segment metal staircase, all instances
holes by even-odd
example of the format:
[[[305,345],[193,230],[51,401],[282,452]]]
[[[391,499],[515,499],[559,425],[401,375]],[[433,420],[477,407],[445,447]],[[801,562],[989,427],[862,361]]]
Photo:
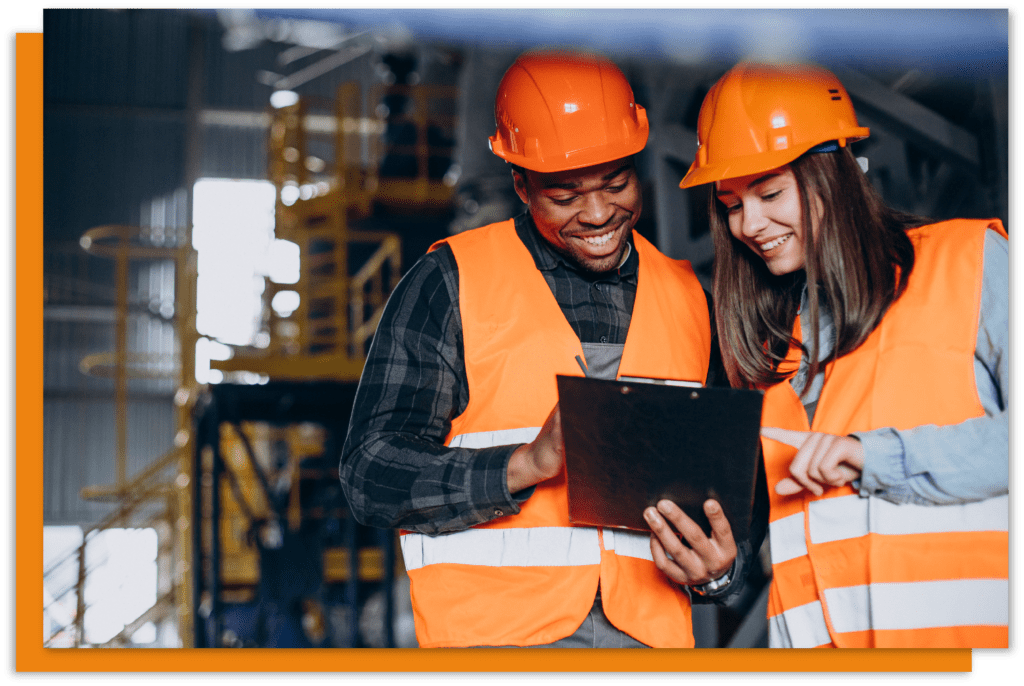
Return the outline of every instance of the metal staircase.
[[[97,533],[113,528],[158,527],[165,534],[158,547],[158,567],[173,571],[155,605],[100,646],[128,645],[132,634],[143,624],[173,617],[176,605],[178,629],[191,622],[191,614],[179,605],[187,586],[191,551],[176,534],[189,525],[179,514],[191,511],[189,480],[192,444],[191,413],[197,390],[192,355],[182,355],[181,350],[195,350],[195,253],[189,240],[179,240],[174,248],[146,241],[146,233],[135,226],[109,225],[92,228],[81,237],[80,246],[89,254],[115,261],[115,350],[83,357],[79,370],[88,375],[114,379],[115,483],[83,487],[79,495],[85,500],[117,504],[116,508],[103,520],[83,530],[82,543],[66,557],[51,565],[44,573],[44,582],[74,558],[78,569],[75,586],[62,589],[44,605],[44,612],[63,596],[75,591],[77,607],[70,626],[60,626],[44,639],[44,645],[52,645],[61,638],[75,647],[94,646],[86,641],[84,627],[86,607],[87,549]],[[166,261],[174,263],[175,285],[175,311],[171,317],[175,325],[176,351],[165,354],[129,349],[128,325],[133,305],[129,296],[132,263]],[[128,435],[129,381],[133,379],[174,379],[179,389],[175,397],[177,427],[173,447],[132,476],[128,475]],[[178,229],[179,234],[187,237],[188,229]]]

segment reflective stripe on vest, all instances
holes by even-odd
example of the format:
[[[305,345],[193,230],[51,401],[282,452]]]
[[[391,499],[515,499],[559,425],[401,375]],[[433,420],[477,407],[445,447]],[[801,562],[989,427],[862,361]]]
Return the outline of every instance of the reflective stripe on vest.
[[[411,571],[433,564],[445,563],[499,567],[579,566],[600,564],[601,554],[597,529],[585,527],[536,527],[534,528],[474,529],[437,536],[407,533],[400,538],[406,569]],[[605,548],[619,555],[653,561],[648,534],[619,531],[603,530]]]
[[[770,546],[771,557],[774,564],[778,564],[807,554],[807,548],[805,539],[804,516],[803,511],[772,522],[769,526]]]
[[[597,529],[586,527],[537,527],[533,528],[472,529],[438,536],[431,536],[407,532],[400,539],[406,570],[414,570],[433,564],[449,563],[497,567],[508,566],[566,566],[595,565],[600,563],[600,546]],[[530,442],[539,434],[540,426],[528,428],[461,434],[452,438],[450,447],[481,448]],[[621,530],[605,529],[603,533],[604,550],[614,551],[617,555],[653,561],[649,534]]]
[[[808,648],[826,645],[831,642],[830,636],[819,600],[787,610],[781,614],[769,618],[769,640],[772,648]]]
[[[877,498],[866,498],[855,494],[813,501],[809,505],[809,529],[811,542],[815,544],[864,536],[871,532],[884,535],[907,535],[929,533],[983,531],[1008,531],[1008,495],[982,501],[955,505],[933,506],[922,506],[911,504],[896,504]]]
[[[449,443],[449,447],[471,448],[475,449],[505,445],[511,445],[532,442],[539,433],[541,427],[527,427],[522,428],[461,434],[453,437]]]
[[[602,529],[605,550],[614,551],[617,555],[641,559],[653,562],[653,557],[650,546],[650,534],[634,532],[624,530]]]
[[[1008,495],[965,504],[936,506],[899,505],[873,497],[863,497],[849,487],[827,489],[821,497],[805,492],[792,496],[778,496],[773,487],[785,475],[796,450],[767,439],[763,444],[771,506],[770,539],[774,576],[769,613],[771,647],[812,647],[831,644],[840,647],[1005,647],[1007,643]],[[799,400],[788,382],[766,390],[763,425],[841,435],[887,427],[903,430],[926,424],[951,425],[985,413],[977,396],[974,367],[985,235],[988,229],[1006,235],[999,221],[954,220],[907,231],[915,247],[916,263],[906,291],[859,348],[827,366],[825,382],[811,428]],[[799,348],[791,348],[791,357],[799,361]],[[793,336],[801,338],[798,319]]]
[[[963,579],[955,580],[871,584],[823,590],[836,632],[919,629],[955,625],[1003,625],[1008,621],[1008,585],[1006,579]],[[879,499],[849,495],[810,502],[810,542],[818,544],[867,536],[870,528],[876,534],[892,536],[948,532],[1008,531],[1008,496],[959,505],[937,506],[898,505]],[[800,606],[770,619],[772,647],[816,647],[830,642],[821,603],[815,602]],[[807,554],[803,512],[770,523],[772,564],[778,564]]]
[[[950,626],[995,626],[1008,624],[1008,581],[1004,579],[959,579],[951,580],[905,583],[885,583],[851,587],[826,589],[824,593],[835,631],[842,633],[870,630],[895,630],[922,629]]]
[[[401,546],[406,567],[410,571],[434,564],[448,563],[497,567],[575,566],[599,564],[601,555],[597,529],[564,527],[539,527],[535,528],[473,529],[437,536],[409,533],[401,536]]]
[[[904,583],[888,583],[829,589],[824,592],[835,631],[843,633],[877,630],[909,630],[956,626],[1003,626],[1008,624],[1009,615],[1008,581],[1004,579],[963,579],[956,580]],[[769,618],[769,638],[772,648],[811,648],[829,644],[831,640],[820,602],[816,601],[789,610]]]
[[[939,506],[899,505],[876,498],[867,498],[856,495],[839,496],[809,503],[809,530],[811,542],[817,544],[864,536],[870,531],[885,535],[936,533],[952,531],[1008,531],[1008,495],[981,501],[956,505]],[[771,522],[770,527],[772,561],[776,564],[807,554],[803,512]]]

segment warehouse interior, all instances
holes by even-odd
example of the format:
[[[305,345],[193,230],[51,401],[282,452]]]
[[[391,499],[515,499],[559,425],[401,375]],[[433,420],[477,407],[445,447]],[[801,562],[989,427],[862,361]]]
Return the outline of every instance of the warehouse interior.
[[[868,162],[868,177],[890,205],[933,218],[1008,217],[1008,18],[1006,10],[343,10],[44,10],[44,645],[48,647],[150,647],[415,648],[409,589],[395,532],[365,527],[348,514],[338,479],[338,459],[365,354],[387,296],[409,266],[439,238],[514,216],[522,210],[506,164],[488,151],[497,83],[519,52],[538,46],[598,50],[619,63],[651,120],[651,137],[637,161],[645,202],[638,230],[671,257],[689,260],[708,289],[713,255],[701,190],[680,191],[678,184],[696,153],[696,116],[709,87],[738,59],[812,60],[833,70],[843,82],[870,137],[853,147]],[[698,647],[765,647],[769,566],[763,550],[745,592],[725,606],[695,606],[694,631]]]

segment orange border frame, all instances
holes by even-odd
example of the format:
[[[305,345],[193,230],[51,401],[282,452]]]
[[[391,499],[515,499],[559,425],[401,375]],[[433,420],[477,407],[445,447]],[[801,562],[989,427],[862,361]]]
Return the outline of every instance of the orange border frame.
[[[762,649],[716,650],[590,651],[558,650],[530,651],[527,661],[520,651],[512,650],[247,649],[231,650],[120,649],[104,650],[47,649],[42,647],[42,615],[36,604],[42,595],[43,393],[43,156],[43,34],[21,32],[16,39],[16,335],[16,535],[15,670],[21,672],[336,672],[429,672],[722,672],[971,672],[971,650],[772,650]]]

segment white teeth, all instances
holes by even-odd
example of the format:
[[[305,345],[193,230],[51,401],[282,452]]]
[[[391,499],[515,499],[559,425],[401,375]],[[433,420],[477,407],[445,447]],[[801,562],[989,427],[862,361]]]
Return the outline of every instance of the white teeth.
[[[601,236],[593,237],[582,237],[588,244],[596,246],[601,246],[606,244],[611,238],[615,231],[612,231]]]
[[[792,234],[788,234],[764,244],[760,244],[760,249],[765,252],[770,250],[780,245],[790,238]]]

